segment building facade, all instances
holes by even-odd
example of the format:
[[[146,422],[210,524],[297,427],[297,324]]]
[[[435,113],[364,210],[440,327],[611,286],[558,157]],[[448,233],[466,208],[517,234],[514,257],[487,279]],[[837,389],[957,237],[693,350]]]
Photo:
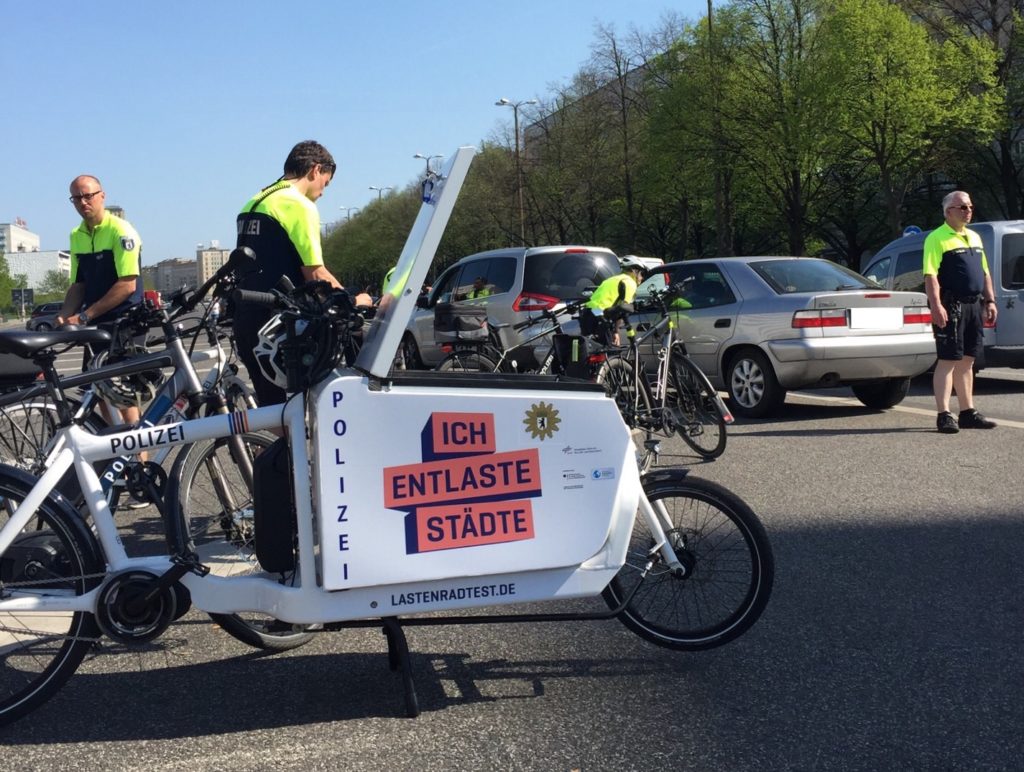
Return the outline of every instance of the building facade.
[[[40,239],[38,235],[28,230],[25,221],[17,217],[14,223],[0,223],[0,252],[4,253],[11,252],[38,252],[40,248]]]
[[[157,290],[163,294],[169,294],[183,287],[196,288],[198,285],[196,280],[197,274],[196,261],[179,258],[172,258],[158,263],[151,269],[144,270],[144,277],[147,272],[152,278],[153,289]]]
[[[209,247],[198,246],[196,251],[197,285],[201,285],[206,281],[221,267],[226,263],[232,250],[220,249],[218,241],[212,241]]]
[[[6,263],[9,275],[13,277],[23,275],[27,278],[26,287],[39,291],[48,273],[55,270],[60,272],[66,277],[70,277],[70,252],[63,250],[38,251],[27,252],[16,251],[12,252],[4,252],[3,257]]]

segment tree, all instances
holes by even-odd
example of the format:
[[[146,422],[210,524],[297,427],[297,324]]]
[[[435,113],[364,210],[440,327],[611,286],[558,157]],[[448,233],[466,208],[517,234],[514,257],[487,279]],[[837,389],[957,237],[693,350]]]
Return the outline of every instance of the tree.
[[[59,270],[56,269],[47,271],[38,289],[43,294],[64,296],[70,286],[70,277],[66,274]]]
[[[902,0],[902,4],[917,18],[921,19],[937,40],[956,40],[964,35],[987,42],[995,52],[995,89],[1001,94],[1003,101],[1002,115],[992,142],[964,142],[959,149],[970,161],[961,167],[965,186],[971,191],[976,202],[1008,219],[1018,219],[1024,215],[1024,154],[1018,150],[1024,137],[1024,15],[1024,2],[1017,0],[1011,2],[988,0]]]
[[[992,89],[995,58],[991,46],[977,40],[962,39],[937,42],[929,38],[926,28],[911,21],[902,9],[882,0],[838,0],[824,23],[823,36],[829,55],[820,62],[837,95],[837,109],[830,124],[843,141],[848,159],[873,167],[884,203],[889,234],[894,237],[902,231],[902,208],[908,192],[931,168],[939,168],[949,157],[955,138],[970,137],[977,139],[989,138],[997,125],[999,97]]]

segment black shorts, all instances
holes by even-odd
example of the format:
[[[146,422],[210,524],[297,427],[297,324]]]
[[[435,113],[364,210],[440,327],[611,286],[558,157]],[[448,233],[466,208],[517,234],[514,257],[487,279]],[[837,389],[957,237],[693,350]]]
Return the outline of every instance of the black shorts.
[[[937,358],[941,360],[961,360],[965,357],[979,358],[983,350],[984,321],[980,302],[976,301],[969,303],[955,303],[948,302],[944,305],[951,319],[943,329],[932,325],[936,343]],[[959,316],[954,315],[953,308],[959,305]]]
[[[583,308],[580,313],[579,318],[580,330],[582,335],[591,337],[603,345],[608,346],[612,343],[614,336],[614,327],[612,323],[602,315],[595,315],[591,309],[587,308]]]

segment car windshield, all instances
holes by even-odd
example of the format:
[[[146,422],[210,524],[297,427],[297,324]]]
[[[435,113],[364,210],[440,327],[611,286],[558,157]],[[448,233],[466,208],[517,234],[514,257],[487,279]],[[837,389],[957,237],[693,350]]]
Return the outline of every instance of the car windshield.
[[[828,292],[882,288],[879,284],[835,263],[819,259],[782,259],[750,262],[750,266],[777,294],[787,294],[807,292]]]

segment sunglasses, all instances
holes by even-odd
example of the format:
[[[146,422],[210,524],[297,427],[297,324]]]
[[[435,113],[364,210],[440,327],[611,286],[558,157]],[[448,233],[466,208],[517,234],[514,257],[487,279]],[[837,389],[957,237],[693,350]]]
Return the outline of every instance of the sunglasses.
[[[91,200],[94,196],[98,195],[104,191],[95,191],[95,192],[79,194],[80,195],[71,195],[69,198],[70,201],[75,202],[87,202]]]
[[[949,209],[957,209],[965,212],[969,211],[973,211],[974,206],[970,205],[958,205],[949,207]]]

